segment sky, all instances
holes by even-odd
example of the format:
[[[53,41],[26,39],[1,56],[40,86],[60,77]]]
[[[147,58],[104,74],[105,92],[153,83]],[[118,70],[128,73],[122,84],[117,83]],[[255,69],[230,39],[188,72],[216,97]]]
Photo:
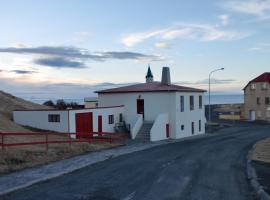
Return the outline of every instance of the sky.
[[[40,0],[0,0],[0,89],[22,97],[47,99],[60,98],[81,98],[95,96],[93,91],[136,83],[145,82],[145,77],[148,65],[150,65],[156,82],[160,80],[162,67],[169,66],[171,71],[171,78],[173,83],[186,86],[207,89],[208,75],[213,70],[223,67],[225,70],[212,73],[212,91],[222,94],[233,93],[240,93],[247,82],[264,72],[269,71],[270,37],[270,0],[206,0],[202,1],[194,0],[106,0],[48,0],[44,1]]]

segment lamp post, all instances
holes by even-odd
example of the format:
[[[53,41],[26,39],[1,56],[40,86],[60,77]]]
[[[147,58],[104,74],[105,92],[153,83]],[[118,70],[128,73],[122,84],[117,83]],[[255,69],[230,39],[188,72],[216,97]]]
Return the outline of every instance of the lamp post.
[[[212,73],[216,72],[217,71],[224,70],[224,68],[218,68],[220,69],[216,69],[214,70],[209,73],[209,98],[208,113],[208,121],[211,122],[211,106],[210,108],[211,102],[211,98],[210,96],[211,90],[210,91],[211,87],[210,89],[211,81],[211,77]]]

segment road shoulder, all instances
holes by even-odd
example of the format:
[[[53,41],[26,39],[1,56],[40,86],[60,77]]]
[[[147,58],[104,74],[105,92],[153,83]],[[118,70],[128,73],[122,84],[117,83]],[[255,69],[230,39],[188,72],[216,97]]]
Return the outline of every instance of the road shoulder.
[[[268,138],[258,142],[254,145],[252,149],[249,153],[247,163],[247,172],[251,185],[255,191],[257,196],[260,198],[258,199],[266,200],[270,200],[270,194],[269,196],[270,190],[270,138]]]

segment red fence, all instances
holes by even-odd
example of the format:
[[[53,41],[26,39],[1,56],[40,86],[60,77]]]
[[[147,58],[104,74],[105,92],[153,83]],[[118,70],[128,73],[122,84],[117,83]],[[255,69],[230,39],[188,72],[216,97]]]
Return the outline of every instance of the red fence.
[[[107,142],[111,143],[115,141],[119,141],[123,140],[128,136],[124,133],[120,134],[103,132],[101,133],[63,133],[41,132],[22,132],[18,133],[6,132],[0,132],[0,145],[2,150],[4,150],[6,146],[7,147],[21,146],[34,145],[46,145],[46,150],[48,150],[49,146],[49,144],[64,144],[66,143],[70,145],[73,143],[80,143],[84,142],[88,143],[101,142]],[[12,137],[16,136],[14,137],[26,136],[25,138],[29,137],[34,136],[42,136],[43,140],[31,142],[28,142],[26,138],[26,142],[15,142],[9,143],[5,141],[8,137]],[[68,137],[63,139],[65,140],[51,140],[50,141],[49,136],[66,136]]]

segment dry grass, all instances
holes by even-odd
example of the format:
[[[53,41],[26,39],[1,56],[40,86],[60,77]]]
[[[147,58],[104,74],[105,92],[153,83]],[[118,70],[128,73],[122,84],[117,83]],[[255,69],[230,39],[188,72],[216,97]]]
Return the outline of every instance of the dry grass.
[[[252,156],[252,160],[259,161],[263,162],[268,163],[270,164],[270,138],[268,138],[263,140],[262,140],[256,143],[255,147],[255,151],[254,149]]]
[[[68,158],[77,155],[89,152],[97,151],[103,149],[115,147],[121,145],[116,143],[72,143],[71,145],[67,144],[49,144],[49,149],[46,153],[46,145],[36,145],[16,147],[5,147],[5,150],[0,150],[0,174],[10,173],[10,172],[47,163]],[[4,141],[11,143],[19,142],[44,141],[44,136],[21,136],[17,137],[13,136],[14,137],[9,137]],[[68,139],[66,136],[50,135],[48,140],[64,140]]]

